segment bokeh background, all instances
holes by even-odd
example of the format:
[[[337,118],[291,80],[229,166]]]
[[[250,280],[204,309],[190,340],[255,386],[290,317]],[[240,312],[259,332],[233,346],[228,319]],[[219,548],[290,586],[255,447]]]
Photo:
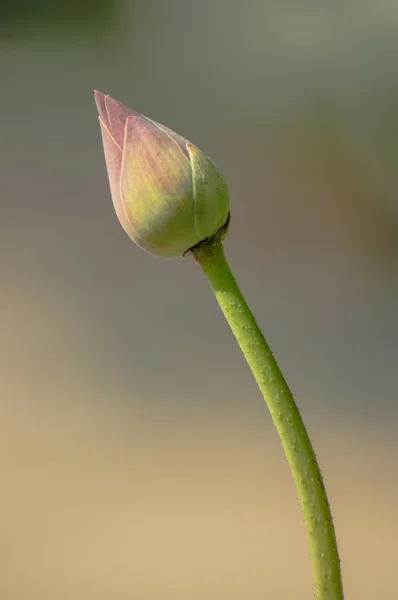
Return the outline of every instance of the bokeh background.
[[[135,247],[124,234],[113,213],[92,90],[96,87],[190,138],[216,161],[231,185],[232,225],[225,245],[231,265],[285,373],[310,432],[325,476],[337,530],[346,594],[352,600],[398,597],[397,563],[398,515],[398,433],[397,370],[398,348],[398,5],[394,0],[337,2],[229,0],[158,0],[54,3],[22,0],[0,4],[0,146],[1,386],[0,597],[6,600],[142,600],[305,599],[313,596],[304,525],[287,465],[263,401],[199,269],[190,259],[156,260]]]

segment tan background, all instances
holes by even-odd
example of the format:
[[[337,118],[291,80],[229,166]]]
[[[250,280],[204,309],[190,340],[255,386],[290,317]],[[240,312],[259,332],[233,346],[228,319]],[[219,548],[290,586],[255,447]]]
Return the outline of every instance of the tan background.
[[[213,0],[115,3],[100,28],[60,18],[34,27],[23,14],[1,29],[0,64],[3,84],[0,99],[1,206],[0,225],[1,309],[0,536],[0,597],[8,600],[197,599],[307,599],[313,595],[304,529],[290,475],[264,404],[198,268],[190,260],[156,261],[132,245],[113,215],[92,94],[94,86],[180,132],[210,154],[221,167],[231,186],[232,226],[225,246],[232,266],[294,392],[317,451],[331,501],[341,553],[347,599],[398,598],[397,565],[398,443],[397,375],[398,341],[398,147],[397,8],[395,2],[295,3]]]

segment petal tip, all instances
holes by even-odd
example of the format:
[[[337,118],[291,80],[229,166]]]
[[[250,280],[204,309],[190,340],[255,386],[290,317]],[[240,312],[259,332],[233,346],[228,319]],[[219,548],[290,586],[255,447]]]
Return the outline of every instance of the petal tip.
[[[108,126],[109,126],[108,115],[107,116],[106,104],[106,100],[108,96],[96,90],[94,90],[94,96],[96,104],[100,119]]]

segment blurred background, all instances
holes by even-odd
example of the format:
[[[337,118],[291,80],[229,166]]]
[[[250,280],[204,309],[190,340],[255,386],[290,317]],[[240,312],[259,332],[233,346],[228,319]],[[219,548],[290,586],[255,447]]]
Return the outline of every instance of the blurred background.
[[[21,0],[0,5],[0,143],[1,165],[0,244],[1,277],[0,348],[1,392],[0,455],[2,482],[0,497],[0,597],[9,600],[201,599],[216,600],[311,599],[312,585],[305,531],[288,467],[263,400],[199,269],[190,259],[156,260],[134,246],[122,230],[113,212],[92,89],[96,88],[181,133],[211,155],[230,184],[232,219],[226,249],[232,268],[289,382],[315,445],[334,514],[347,599],[398,598],[396,569],[398,526],[398,434],[397,372],[398,346],[398,36],[398,4],[392,0],[335,2],[230,0],[171,0],[52,2]]]

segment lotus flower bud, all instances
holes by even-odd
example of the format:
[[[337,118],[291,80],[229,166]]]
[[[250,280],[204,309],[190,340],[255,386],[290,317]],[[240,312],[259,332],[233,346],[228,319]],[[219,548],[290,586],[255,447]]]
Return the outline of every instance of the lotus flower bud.
[[[192,144],[166,127],[139,114],[114,99],[99,92],[94,92],[98,109],[106,163],[114,207],[119,220],[125,231],[136,244],[151,254],[161,257],[181,256],[195,245],[217,233],[227,223],[229,212],[229,200],[226,182],[210,159]]]

